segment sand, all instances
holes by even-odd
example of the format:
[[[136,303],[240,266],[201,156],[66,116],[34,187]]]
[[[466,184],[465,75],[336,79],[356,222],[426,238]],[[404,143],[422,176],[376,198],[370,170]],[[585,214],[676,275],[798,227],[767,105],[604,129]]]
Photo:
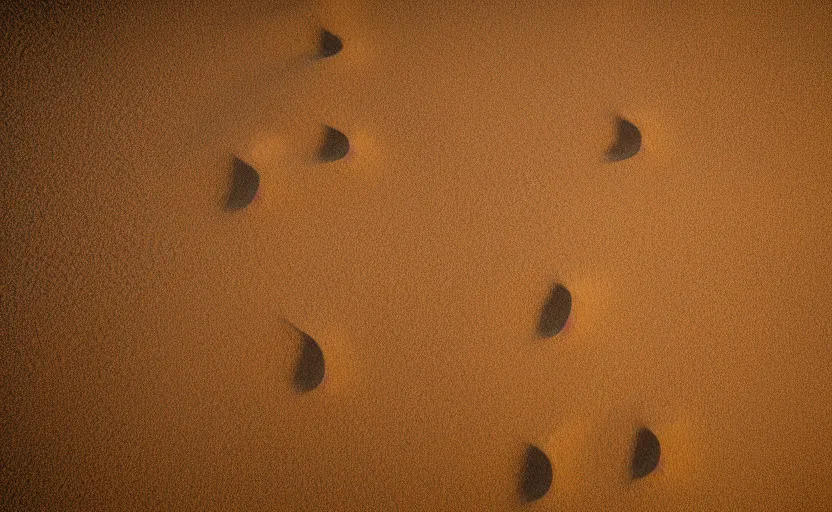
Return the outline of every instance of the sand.
[[[826,2],[735,3],[563,2],[293,2],[204,2],[3,8],[0,299],[2,346],[2,510],[828,510],[832,501],[832,257],[832,7]],[[550,458],[552,485],[539,500],[524,505],[519,490],[530,445]],[[556,336],[540,337],[538,330],[543,305],[558,282],[572,294],[570,321]],[[634,442],[644,427],[662,444],[658,465],[643,478],[632,479]],[[306,338],[314,340],[326,361],[323,383],[297,388],[297,367]],[[228,207],[235,157],[258,172],[259,190]],[[347,136],[350,150],[344,158],[320,159],[329,127]],[[621,158],[611,157],[622,118],[640,130],[640,145],[622,141]],[[325,58],[316,54],[323,28],[342,41],[342,49]]]

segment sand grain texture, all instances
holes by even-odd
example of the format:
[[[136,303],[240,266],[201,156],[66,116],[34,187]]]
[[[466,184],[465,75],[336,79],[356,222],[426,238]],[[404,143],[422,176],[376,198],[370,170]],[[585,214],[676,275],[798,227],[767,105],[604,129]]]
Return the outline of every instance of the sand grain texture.
[[[504,2],[297,2],[190,3],[149,7],[140,2],[94,7],[51,2],[35,9],[12,3],[2,11],[0,177],[0,306],[2,417],[0,510],[789,510],[827,510],[832,502],[832,314],[832,62],[832,9],[827,2],[744,3],[684,2],[658,9],[648,2],[519,2],[512,8]],[[542,499],[524,505],[519,490],[527,447],[538,447],[552,462],[552,484]],[[572,311],[564,329],[550,339],[538,336],[541,309],[556,282],[570,290]],[[645,427],[662,443],[659,465],[645,477],[631,480],[634,442]],[[294,385],[305,336],[315,340],[326,363],[303,394]],[[234,157],[257,170],[260,187],[226,209]],[[609,158],[622,118],[641,132],[639,151],[620,160]],[[322,134],[329,125],[349,139],[336,158],[320,159]],[[340,38],[341,51],[321,59],[322,29]]]

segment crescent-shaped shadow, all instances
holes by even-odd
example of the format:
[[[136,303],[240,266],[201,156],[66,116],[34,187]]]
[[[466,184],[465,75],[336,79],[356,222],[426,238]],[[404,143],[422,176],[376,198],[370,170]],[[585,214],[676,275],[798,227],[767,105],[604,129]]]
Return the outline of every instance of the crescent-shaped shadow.
[[[328,58],[337,54],[343,49],[343,43],[339,37],[327,30],[322,29],[320,34],[319,45],[317,56],[320,59]]]
[[[642,142],[642,136],[640,130],[632,123],[620,117],[617,120],[617,133],[616,140],[606,153],[606,160],[610,162],[615,162],[624,160],[632,157],[637,154],[640,150]]]
[[[323,162],[331,162],[339,160],[346,156],[350,149],[350,144],[348,139],[344,133],[334,128],[326,126],[323,140],[318,153],[318,158]]]
[[[305,393],[313,390],[319,386],[323,380],[325,375],[325,364],[323,352],[318,344],[312,337],[305,333],[302,333],[301,348],[301,352],[295,368],[294,381],[295,390],[299,393]]]
[[[553,479],[553,472],[551,463],[549,457],[541,450],[534,446],[529,446],[526,453],[524,466],[520,484],[520,495],[522,500],[527,503],[537,501],[547,494],[551,486]]]
[[[636,436],[631,464],[631,477],[634,479],[644,478],[654,471],[659,462],[661,454],[660,442],[654,433],[649,428],[641,428],[638,432]]]
[[[561,284],[555,284],[541,311],[537,331],[538,335],[543,338],[553,337],[563,330],[567,323],[572,309],[572,298],[571,294],[567,288]]]
[[[226,209],[231,210],[236,210],[245,208],[253,201],[259,189],[260,181],[259,173],[251,166],[240,159],[235,157],[232,163],[231,180],[231,184],[226,203]]]

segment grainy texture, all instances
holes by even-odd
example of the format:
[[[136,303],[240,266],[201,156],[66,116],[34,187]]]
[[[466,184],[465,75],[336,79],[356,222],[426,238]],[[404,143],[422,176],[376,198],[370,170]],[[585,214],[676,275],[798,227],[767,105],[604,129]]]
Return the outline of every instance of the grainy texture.
[[[518,491],[527,445],[538,446],[551,461],[555,478],[547,494],[529,507],[563,510],[827,510],[832,498],[832,314],[832,106],[832,10],[827,2],[678,2],[658,8],[651,2],[526,2],[161,2],[81,2],[3,3],[0,63],[0,303],[2,419],[0,510],[508,510],[522,507]],[[543,341],[536,334],[540,309],[555,281],[572,292],[572,327]],[[228,162],[235,155],[260,172],[259,195],[243,210],[227,212]],[[303,332],[316,340],[326,361],[325,379],[317,389],[299,395],[292,386]],[[647,477],[632,481],[633,433],[645,425],[661,442],[660,464]],[[642,149],[630,159],[609,162],[619,116],[639,127]],[[351,142],[346,158],[323,164],[318,158],[324,126],[337,127]],[[339,54],[318,58],[322,28],[342,39]]]

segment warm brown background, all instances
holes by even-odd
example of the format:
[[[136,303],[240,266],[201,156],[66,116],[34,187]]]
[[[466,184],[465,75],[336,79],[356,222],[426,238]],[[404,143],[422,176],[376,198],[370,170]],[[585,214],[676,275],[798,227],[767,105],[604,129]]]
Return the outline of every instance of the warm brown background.
[[[162,6],[3,8],[0,333],[2,337],[2,508],[16,510],[518,510],[517,483],[525,444],[534,442],[550,455],[556,476],[548,496],[529,507],[544,510],[828,510],[832,503],[832,258],[832,8],[828,2],[756,2],[725,7],[712,2],[526,2],[499,2],[310,2],[168,3]],[[565,282],[574,295],[574,327],[550,342],[534,340],[537,313],[553,280]],[[299,337],[292,325],[317,338],[328,360],[323,387],[299,397],[290,386]],[[232,154],[244,158],[261,172],[261,195],[246,211],[222,211]],[[656,473],[634,484],[626,478],[632,438],[640,425],[650,426],[662,442],[662,460]],[[601,158],[613,139],[616,114],[641,127],[645,146],[635,158],[610,165]],[[312,160],[324,123],[346,132],[354,147],[348,159],[324,166]],[[343,37],[344,51],[327,61],[310,61],[321,26]]]

